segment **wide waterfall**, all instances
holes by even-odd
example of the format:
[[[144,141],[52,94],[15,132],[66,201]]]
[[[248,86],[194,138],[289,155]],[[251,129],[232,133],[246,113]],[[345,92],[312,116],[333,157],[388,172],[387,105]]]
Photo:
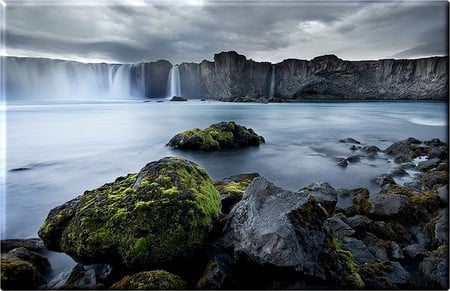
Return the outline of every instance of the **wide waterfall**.
[[[173,65],[170,71],[167,84],[167,98],[170,98],[174,96],[181,96],[181,86],[179,70],[178,65]]]
[[[70,61],[30,58],[3,57],[2,59],[6,74],[2,81],[2,85],[5,90],[7,100],[42,99],[73,100],[93,100],[126,99],[137,98],[142,97],[143,90],[132,90],[133,82],[131,74],[131,68],[136,65],[124,64],[107,64],[103,63],[89,64]]]
[[[271,76],[270,86],[269,97],[272,98],[274,97],[275,85],[275,67],[276,66],[272,65]]]

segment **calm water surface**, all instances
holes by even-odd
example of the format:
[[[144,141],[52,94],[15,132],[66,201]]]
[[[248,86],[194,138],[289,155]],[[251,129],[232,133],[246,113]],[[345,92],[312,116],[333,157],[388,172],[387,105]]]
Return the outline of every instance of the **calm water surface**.
[[[377,160],[362,159],[360,163],[350,165],[345,169],[337,166],[332,157],[344,157],[355,153],[349,150],[350,145],[337,142],[340,138],[352,137],[368,145],[375,145],[384,149],[392,143],[413,136],[422,140],[437,138],[447,141],[447,103],[397,102],[313,103],[271,104],[250,104],[190,101],[186,102],[135,102],[109,103],[9,104],[1,114],[6,115],[6,181],[1,206],[2,219],[1,238],[19,238],[36,237],[39,228],[50,209],[71,199],[87,190],[100,186],[130,172],[136,172],[147,163],[168,156],[181,156],[201,164],[214,179],[246,172],[258,172],[281,187],[296,190],[313,182],[326,181],[336,188],[366,187],[375,194],[378,188],[369,179],[392,169],[395,164],[382,154]],[[204,128],[215,122],[232,120],[251,128],[266,138],[266,144],[255,148],[206,153],[174,151],[165,146],[168,140],[179,131],[195,127]],[[21,171],[10,171],[18,168],[26,168]]]

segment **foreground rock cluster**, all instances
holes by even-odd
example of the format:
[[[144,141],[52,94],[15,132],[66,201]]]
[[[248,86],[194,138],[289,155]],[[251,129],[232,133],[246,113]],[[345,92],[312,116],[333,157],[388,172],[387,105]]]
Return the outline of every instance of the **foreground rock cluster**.
[[[371,193],[366,189],[336,189],[325,182],[314,183],[295,191],[282,189],[256,173],[235,175],[213,182],[202,166],[181,158],[169,157],[147,164],[139,173],[120,178],[97,189],[89,191],[51,210],[39,232],[40,239],[2,241],[2,288],[11,289],[43,288],[50,289],[322,289],[408,289],[415,288],[448,289],[448,145],[436,139],[424,142],[408,138],[383,150],[399,163],[399,167],[412,168],[418,173],[414,181],[400,185],[390,178],[381,184],[379,193]],[[42,253],[45,249],[65,252],[78,262],[73,270],[50,282],[46,275],[50,267]],[[410,162],[423,155],[428,156],[417,164]]]

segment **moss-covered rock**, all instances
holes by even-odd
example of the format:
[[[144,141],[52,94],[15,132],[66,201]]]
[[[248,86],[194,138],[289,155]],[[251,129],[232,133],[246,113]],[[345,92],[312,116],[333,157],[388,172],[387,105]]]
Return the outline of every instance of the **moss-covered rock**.
[[[51,210],[47,218],[39,231],[39,235],[50,250],[63,251],[81,263],[114,263],[123,264],[129,267],[140,267],[170,262],[178,257],[189,253],[203,243],[212,227],[214,221],[220,214],[220,199],[211,179],[205,170],[197,164],[181,158],[168,157],[149,163],[137,174],[129,174],[92,191],[88,191],[72,200]]]
[[[255,133],[252,128],[247,128],[244,126],[239,125],[231,121],[232,122],[222,122],[214,124],[209,127],[202,130],[198,128],[188,130],[180,133],[171,138],[167,145],[175,149],[201,150],[206,151],[212,151],[221,149],[245,147],[248,146],[257,146],[265,142],[264,138]]]
[[[186,283],[183,279],[178,276],[163,270],[155,270],[151,271],[146,271],[134,274],[130,276],[126,276],[118,282],[114,283],[111,287],[111,289],[126,290],[178,290],[186,288]]]

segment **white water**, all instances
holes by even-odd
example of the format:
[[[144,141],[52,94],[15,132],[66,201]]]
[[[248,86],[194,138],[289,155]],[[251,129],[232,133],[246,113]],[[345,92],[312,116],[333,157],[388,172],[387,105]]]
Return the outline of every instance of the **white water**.
[[[5,77],[1,86],[6,89],[7,100],[39,100],[43,99],[48,100],[91,100],[128,99],[141,96],[132,96],[131,91],[131,69],[134,65],[124,64],[87,64],[69,61],[27,58],[6,57],[2,60],[5,67]]]
[[[272,98],[274,97],[275,85],[275,66],[272,66],[271,78],[270,87],[270,91],[269,95],[271,99]]]
[[[178,65],[174,65],[171,69],[169,73],[167,93],[167,98],[171,98],[174,96],[181,96],[181,89],[180,76],[179,72]]]

